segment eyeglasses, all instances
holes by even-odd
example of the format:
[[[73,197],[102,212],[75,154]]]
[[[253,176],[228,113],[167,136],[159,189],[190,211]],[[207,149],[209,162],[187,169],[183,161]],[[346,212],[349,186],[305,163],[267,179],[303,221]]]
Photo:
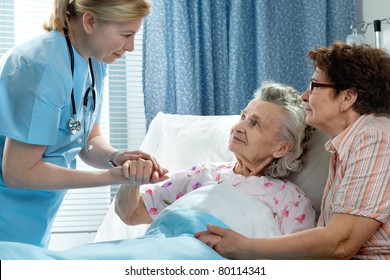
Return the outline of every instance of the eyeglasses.
[[[312,92],[314,88],[318,87],[319,88],[323,87],[324,88],[333,88],[336,86],[333,84],[324,83],[320,83],[312,81],[311,81],[309,86],[310,90],[310,92]]]

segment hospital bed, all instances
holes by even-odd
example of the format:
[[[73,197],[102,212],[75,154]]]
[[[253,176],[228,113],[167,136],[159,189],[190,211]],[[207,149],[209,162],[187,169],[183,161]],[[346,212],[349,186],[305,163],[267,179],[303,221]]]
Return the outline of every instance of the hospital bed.
[[[234,156],[228,149],[227,145],[229,138],[230,129],[240,116],[203,116],[168,114],[160,112],[152,121],[140,149],[153,155],[161,165],[172,171],[184,169],[201,162],[226,162],[234,160]],[[328,173],[329,153],[323,148],[329,136],[317,130],[313,135],[303,169],[289,178],[296,184],[302,188],[311,199],[318,215],[320,210],[321,198]],[[140,236],[145,232],[147,225],[127,226],[119,219],[114,210],[113,202],[96,234],[95,242],[107,241]]]
[[[62,251],[52,251],[25,244],[5,242],[0,244],[0,259],[221,259],[222,257],[213,250],[193,237],[193,233],[205,229],[205,225],[209,223],[232,228],[248,236],[255,237],[267,237],[277,234],[272,214],[266,206],[255,203],[242,193],[238,193],[234,188],[227,186],[220,193],[221,188],[204,187],[181,198],[179,203],[173,203],[150,225],[129,226],[124,224],[115,213],[113,201],[97,233],[93,243]],[[235,122],[239,120],[239,115],[227,116],[202,116],[182,115],[158,113],[151,123],[140,149],[153,155],[161,165],[172,171],[188,168],[200,162],[225,161],[233,161],[234,157],[227,147],[230,129]],[[315,209],[319,213],[321,198],[327,175],[328,169],[329,154],[325,151],[324,146],[328,136],[316,130],[310,143],[305,165],[303,169],[289,178],[303,189],[308,197],[312,199]],[[193,202],[201,200],[202,209],[210,209],[209,214],[196,208]]]

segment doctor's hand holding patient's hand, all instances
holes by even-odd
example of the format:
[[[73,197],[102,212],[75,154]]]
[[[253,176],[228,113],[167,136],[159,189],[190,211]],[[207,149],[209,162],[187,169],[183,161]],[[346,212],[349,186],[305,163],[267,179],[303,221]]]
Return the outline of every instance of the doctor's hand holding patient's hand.
[[[123,222],[129,225],[144,224],[149,224],[153,221],[147,211],[140,195],[140,185],[144,184],[155,183],[165,180],[170,177],[166,175],[167,171],[164,168],[162,173],[160,173],[151,160],[147,160],[139,156],[139,158],[125,161],[121,167],[112,168],[110,171],[115,171],[120,170],[125,181],[121,183],[116,196],[115,203],[115,211]]]
[[[145,160],[140,155],[137,159],[129,160],[125,161],[121,167],[123,176],[129,181],[125,182],[134,185],[139,185],[151,183],[155,183],[167,179],[168,177],[166,174],[168,170],[162,169],[158,169],[159,166],[155,164],[150,160]]]
[[[215,250],[221,255],[226,258],[233,259],[254,259],[250,255],[250,245],[251,247],[250,239],[232,230],[209,224],[207,226],[207,230],[195,233],[196,238]]]
[[[164,168],[159,165],[156,159],[149,154],[139,150],[135,151],[119,151],[115,152],[113,158],[112,156],[112,161],[118,166],[122,166],[126,161],[130,160],[136,160],[142,158],[142,159],[151,161],[154,170],[158,172],[160,176],[162,176],[168,173],[168,170]]]
[[[164,168],[159,165],[156,159],[147,153],[146,153],[139,150],[135,151],[116,151],[110,156],[109,163],[115,167],[113,172],[118,173],[121,166],[121,179],[116,183],[128,183],[138,185],[158,182],[167,179],[168,170]]]

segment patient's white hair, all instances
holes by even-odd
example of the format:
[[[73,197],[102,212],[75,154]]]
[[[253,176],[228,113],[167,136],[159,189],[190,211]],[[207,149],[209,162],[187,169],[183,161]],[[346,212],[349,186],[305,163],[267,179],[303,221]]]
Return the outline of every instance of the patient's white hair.
[[[285,117],[277,118],[280,129],[279,140],[291,143],[291,149],[286,155],[280,158],[276,158],[264,171],[264,175],[272,177],[284,178],[292,172],[299,171],[303,164],[303,157],[307,144],[311,137],[314,128],[307,125],[305,121],[305,105],[300,96],[300,93],[293,88],[288,86],[270,81],[266,81],[254,94],[254,99],[258,99],[284,107],[286,112]]]

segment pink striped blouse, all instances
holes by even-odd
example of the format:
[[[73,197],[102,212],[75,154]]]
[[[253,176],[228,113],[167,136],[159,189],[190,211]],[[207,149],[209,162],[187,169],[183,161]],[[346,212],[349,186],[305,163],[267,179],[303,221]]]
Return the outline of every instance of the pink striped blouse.
[[[338,213],[362,216],[375,219],[381,223],[380,227],[354,257],[360,259],[390,259],[390,119],[385,117],[376,117],[372,115],[363,115],[356,122],[326,144],[326,149],[333,154],[330,161],[329,175],[322,202],[322,213],[318,222],[319,227],[326,225],[331,221],[332,214]]]

